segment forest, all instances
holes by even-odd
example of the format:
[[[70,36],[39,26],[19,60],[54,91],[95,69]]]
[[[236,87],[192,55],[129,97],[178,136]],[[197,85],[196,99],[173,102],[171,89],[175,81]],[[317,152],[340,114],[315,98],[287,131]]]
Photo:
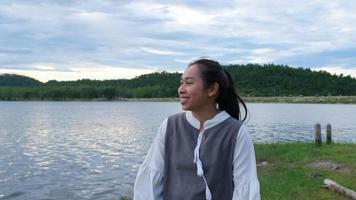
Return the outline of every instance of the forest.
[[[171,73],[163,71],[143,75],[130,79],[102,80],[94,80],[84,79],[73,81],[59,81],[53,80],[43,83],[32,78],[24,76],[12,74],[0,74],[0,100],[119,100],[133,98],[173,98],[177,97],[177,89],[179,85],[181,74],[177,72]],[[356,95],[356,79],[350,76],[339,75],[331,74],[325,71],[313,71],[308,68],[294,68],[286,65],[268,64],[246,64],[244,65],[230,65],[224,66],[230,73],[234,81],[236,90],[239,95],[247,97],[251,96],[255,97],[288,96],[352,96]]]

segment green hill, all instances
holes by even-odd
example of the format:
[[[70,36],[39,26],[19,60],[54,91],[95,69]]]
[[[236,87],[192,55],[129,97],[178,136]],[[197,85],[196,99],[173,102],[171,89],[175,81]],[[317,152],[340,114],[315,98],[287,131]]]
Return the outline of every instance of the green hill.
[[[252,64],[245,65],[231,65],[227,66],[228,70],[231,72],[239,93],[245,96],[300,96],[298,95],[307,96],[340,96],[338,95],[347,96],[356,95],[356,79],[350,76],[336,75],[332,75],[325,71],[312,71],[307,68],[292,68],[285,65],[265,64],[266,65]]]
[[[28,87],[39,86],[43,83],[39,81],[33,78],[32,78],[25,76],[13,74],[0,74],[0,87],[5,87],[3,86],[10,87]]]
[[[2,79],[7,81],[0,85],[0,100],[24,100],[29,99],[46,100],[105,99],[138,98],[154,98],[177,97],[177,91],[181,74],[179,73],[158,72],[139,76],[132,79],[102,80],[104,81],[84,79],[75,81],[49,81],[46,83],[42,83],[31,78],[15,75],[1,75],[7,77],[21,77],[22,82],[17,79]],[[309,69],[289,67],[285,65],[265,64],[248,64],[246,65],[231,65],[225,66],[232,76],[235,83],[236,89],[241,96],[302,96],[356,96],[356,79],[350,76],[334,75],[324,71],[315,72]]]

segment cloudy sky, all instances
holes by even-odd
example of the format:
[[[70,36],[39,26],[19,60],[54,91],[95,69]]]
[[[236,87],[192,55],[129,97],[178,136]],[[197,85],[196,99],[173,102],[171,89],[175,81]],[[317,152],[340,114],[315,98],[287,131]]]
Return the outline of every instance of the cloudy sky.
[[[109,0],[0,0],[0,73],[16,73],[30,76],[42,81],[53,80],[73,80],[85,78],[102,79],[131,78],[141,74],[157,71],[182,71],[191,60],[204,56],[213,58],[224,64],[268,63],[285,64],[295,67],[302,67],[356,76],[356,1],[352,0],[331,1],[327,0],[305,0],[295,1],[275,0],[271,1],[259,0],[240,0],[236,1],[220,0],[198,1],[189,0],[181,1],[160,1],[148,0],[142,1]]]

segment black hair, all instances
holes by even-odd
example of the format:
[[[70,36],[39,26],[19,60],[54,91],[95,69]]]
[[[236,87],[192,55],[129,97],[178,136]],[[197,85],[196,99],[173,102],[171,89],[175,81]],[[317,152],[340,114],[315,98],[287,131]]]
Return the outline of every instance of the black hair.
[[[218,96],[216,99],[216,103],[218,104],[219,110],[223,110],[227,112],[230,116],[243,122],[247,117],[247,107],[245,103],[237,93],[236,93],[233,81],[230,75],[227,70],[222,67],[219,62],[209,59],[204,58],[193,61],[187,67],[194,65],[199,65],[200,74],[204,84],[205,89],[215,83],[219,84],[219,91]],[[241,114],[240,103],[245,111],[242,118]]]

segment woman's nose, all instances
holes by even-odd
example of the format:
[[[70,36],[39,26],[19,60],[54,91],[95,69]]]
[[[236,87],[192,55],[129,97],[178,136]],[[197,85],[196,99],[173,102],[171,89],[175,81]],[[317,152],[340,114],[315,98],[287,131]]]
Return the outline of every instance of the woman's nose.
[[[185,92],[185,90],[182,84],[178,89],[178,94],[181,94]]]

